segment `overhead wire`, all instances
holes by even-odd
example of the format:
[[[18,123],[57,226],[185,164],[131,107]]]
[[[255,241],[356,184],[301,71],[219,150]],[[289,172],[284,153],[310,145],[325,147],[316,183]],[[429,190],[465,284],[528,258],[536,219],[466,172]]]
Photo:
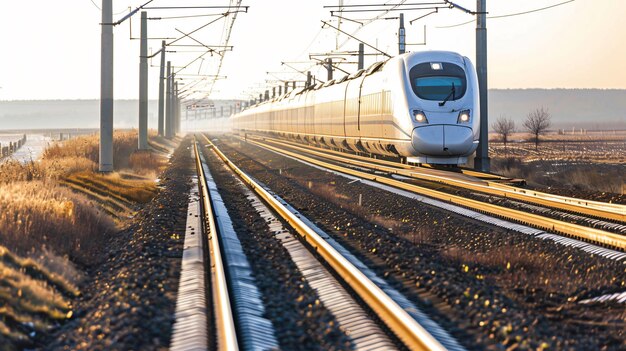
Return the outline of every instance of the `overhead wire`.
[[[531,10],[520,12],[494,16],[487,16],[487,19],[498,19],[502,18],[518,16],[537,12],[542,11],[549,9],[567,4],[576,1],[574,0],[570,0],[548,6]],[[438,26],[434,28],[442,29],[451,28],[465,25],[471,23],[475,22],[475,20],[471,20],[466,22],[445,26]]]
[[[210,82],[208,82],[208,76],[200,79],[193,84],[194,87],[201,83],[200,87],[196,87],[196,89],[200,89],[200,88],[204,89],[205,86],[211,85],[208,93],[204,96],[193,101],[192,104],[194,104],[208,96],[212,93],[213,89],[221,68],[223,60],[223,56],[222,55],[218,64],[218,73],[214,76],[217,77]],[[225,32],[229,22],[227,17],[224,23],[220,37],[221,39],[221,43],[224,43]],[[231,0],[228,5],[232,7],[233,1]],[[241,2],[239,0],[239,5]]]
[[[302,55],[306,53],[316,41],[324,30],[326,28],[322,27],[321,27],[313,38],[309,43],[299,54],[295,56],[294,60],[295,60],[299,59]],[[318,65],[316,63],[312,63],[312,65],[311,65],[304,70],[304,72]],[[303,72],[298,71],[299,74],[302,74]],[[290,73],[292,72],[285,71],[285,73]]]
[[[234,11],[234,12],[229,25],[227,20],[222,31],[223,45],[226,46],[229,44],[234,24],[237,18],[238,11]],[[203,99],[211,95],[214,89],[216,83],[220,74],[223,64],[225,55],[220,57],[216,75],[215,74],[216,78],[211,81],[210,86],[208,92],[204,96],[199,99],[196,99],[196,101]],[[236,0],[236,5],[233,4],[235,0],[230,0],[231,7],[241,8],[242,0]]]
[[[222,14],[203,14],[201,15],[189,15],[175,16],[157,17],[160,20],[179,19],[189,18],[206,17],[215,17],[224,15]]]
[[[242,7],[242,0],[230,0],[230,6],[213,6],[191,7],[185,7],[179,6],[170,8],[229,8],[236,7],[235,11],[227,11],[226,13],[216,14],[203,14],[191,15],[169,16],[154,18],[150,19],[180,19],[200,17],[227,17],[231,21],[226,20],[221,33],[222,41],[226,44],[223,46],[227,47],[231,37],[232,31],[238,12],[245,12],[240,10]],[[211,76],[214,77],[209,83],[208,79],[209,75],[206,75],[202,78],[188,84],[187,87],[199,86],[204,87],[210,85],[209,91],[202,99],[210,95],[214,90],[215,83],[218,78],[222,68],[224,55],[220,54],[219,64],[217,68],[217,74]],[[198,57],[179,70],[179,72],[187,68],[207,54],[214,51],[213,50],[209,50]],[[102,9],[95,0],[90,0],[93,6],[102,12]],[[113,15],[119,15],[126,12],[131,8],[129,7],[118,13],[114,13]],[[189,35],[186,35],[169,43],[172,44]],[[208,67],[200,65],[199,72],[204,68],[208,70]],[[166,7],[152,7],[152,9],[166,9]],[[208,24],[195,30],[194,32],[214,22],[213,20]],[[246,12],[248,7],[249,6],[245,6]],[[215,52],[219,54],[216,50]]]
[[[317,39],[325,28],[323,27],[321,27],[317,33],[311,41],[307,46],[307,47],[300,52],[295,58],[295,59],[299,59],[303,54],[309,50],[309,49]]]
[[[403,5],[408,0],[403,0],[398,3],[393,5],[391,8],[387,9],[377,16],[374,17],[368,20],[364,21],[364,24],[362,25],[353,32],[352,31],[351,35],[354,36],[362,29],[366,26],[379,19],[388,14],[391,10]],[[339,44],[339,49],[343,48],[345,44],[346,44],[352,39],[346,39],[340,46]]]
[[[373,18],[364,19],[360,27],[355,30],[352,34],[353,36],[359,32],[364,27],[388,14],[389,12],[394,10],[403,5],[407,0],[403,0],[396,4],[389,4],[391,7],[388,9],[382,11],[384,12]],[[297,58],[301,57],[315,42],[325,28],[323,26],[317,33],[306,48],[295,57]],[[344,41],[339,45],[336,46],[337,51],[346,45],[345,44],[349,42],[352,39],[350,38]],[[317,63],[313,63],[307,70],[312,68],[318,65]],[[335,12],[342,12],[341,8]],[[343,5],[346,6],[351,6],[349,5]]]
[[[125,9],[117,13],[113,13],[114,16],[116,16],[126,12],[128,9],[129,8],[125,8]],[[94,0],[90,0],[93,5],[99,10],[101,11],[101,7],[97,5],[95,1]]]

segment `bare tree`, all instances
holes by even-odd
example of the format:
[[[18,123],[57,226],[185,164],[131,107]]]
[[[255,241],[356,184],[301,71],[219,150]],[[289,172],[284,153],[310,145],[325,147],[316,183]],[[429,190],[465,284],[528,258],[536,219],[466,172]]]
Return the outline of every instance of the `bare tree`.
[[[515,128],[515,123],[513,119],[506,117],[501,115],[497,121],[492,125],[492,127],[496,133],[500,135],[503,141],[506,150],[508,138],[511,135]]]
[[[551,125],[551,116],[545,108],[543,107],[535,109],[528,114],[526,119],[523,124],[523,125],[530,133],[534,135],[534,138],[536,150],[538,149],[539,137],[547,132],[547,130]]]

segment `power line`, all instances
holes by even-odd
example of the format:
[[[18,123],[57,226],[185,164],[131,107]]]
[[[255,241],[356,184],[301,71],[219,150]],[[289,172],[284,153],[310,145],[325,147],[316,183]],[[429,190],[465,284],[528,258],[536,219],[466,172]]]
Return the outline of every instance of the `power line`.
[[[242,8],[246,9],[250,7],[248,6],[238,6],[240,5],[234,6],[231,5],[227,6],[156,6],[144,7],[147,11],[148,9],[157,10],[172,10],[199,9],[226,9],[228,10],[234,7],[237,7],[237,9]]]
[[[487,16],[488,19],[496,19],[516,16],[528,14],[545,10],[549,9],[570,3],[576,0],[569,0],[560,3],[549,6],[531,10],[520,12],[507,14],[503,15],[493,16]],[[476,22],[473,20],[457,24],[446,26],[439,26],[434,28],[442,29],[451,28],[465,25],[471,23]]]
[[[352,35],[333,26],[327,22],[323,21],[321,22],[326,26],[328,26],[337,30],[346,35],[352,39],[356,40],[361,43],[373,49],[390,58],[391,58],[391,56],[376,47],[369,44],[359,39]]]
[[[101,11],[101,8],[92,0],[90,0],[93,5],[99,10]]]
[[[570,0],[561,3],[533,10],[518,13],[503,15],[487,17],[492,19],[497,18],[502,18],[516,16],[531,13],[540,11],[552,8],[563,5],[569,3],[576,1],[574,0]]]
[[[331,12],[331,16],[336,12],[350,13],[355,12],[355,13],[370,12],[387,11],[385,12],[398,11],[405,11],[426,10],[427,10],[435,8],[437,7],[421,7],[405,8],[401,8],[397,7],[399,8],[391,8],[387,9],[383,8],[373,9],[361,9],[349,10],[333,11],[329,11]],[[444,7],[439,7],[442,8]]]
[[[235,7],[238,11],[233,11],[233,15],[231,18],[230,24],[226,21],[223,28],[222,33],[222,40],[224,45],[228,46],[231,36],[233,27],[237,18],[238,13],[240,8],[244,8],[246,13],[249,6],[241,6],[242,0],[231,0],[229,8]],[[214,92],[214,88],[217,81],[215,78],[211,83],[207,93],[199,99],[195,99],[196,102],[210,96]],[[225,55],[220,57],[218,66],[216,76],[219,76],[223,65]],[[236,1],[236,5],[233,5],[235,2]]]
[[[388,14],[390,9],[387,9],[382,13],[368,20],[362,25],[353,32],[352,31],[351,35],[355,35],[362,29],[366,26]],[[409,0],[403,0],[396,4],[392,4],[392,5],[391,9],[394,9],[404,4]],[[346,43],[350,41],[350,39],[346,39],[341,45],[340,44],[338,49],[339,49],[343,48]]]
[[[395,4],[390,4],[386,3],[380,4],[361,4],[339,5],[331,5],[323,6],[323,8],[338,8],[359,7],[383,7],[412,6],[416,6],[439,5],[445,5],[445,2],[427,2],[411,3],[407,3],[401,2],[403,3]]]
[[[224,14],[201,14],[197,15],[187,15],[177,16],[155,17],[149,18],[147,19],[154,20],[159,20],[180,19],[188,18],[207,17],[214,17],[221,16]],[[235,12],[233,11],[228,11],[231,12]]]
[[[94,0],[90,0],[93,5],[99,10],[101,11],[101,7],[97,5],[95,1]],[[129,8],[125,8],[125,9],[117,13],[112,14],[115,16],[116,16],[121,14],[125,12]]]
[[[304,49],[296,56],[294,57],[297,59],[301,57],[304,53],[308,51],[308,50],[314,43],[318,38],[324,29],[324,27],[321,27],[315,36],[311,41],[308,46]]]

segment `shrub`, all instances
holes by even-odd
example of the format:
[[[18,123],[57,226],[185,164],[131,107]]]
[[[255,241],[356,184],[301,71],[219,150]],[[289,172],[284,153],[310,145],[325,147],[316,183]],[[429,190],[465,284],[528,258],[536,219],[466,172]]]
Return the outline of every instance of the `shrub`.
[[[153,175],[157,173],[165,164],[162,157],[157,155],[151,151],[136,151],[130,155],[129,163],[129,167],[135,172],[139,174],[148,175]]]
[[[99,135],[91,135],[89,136],[83,136],[54,144],[46,149],[42,155],[42,159],[47,160],[62,159],[85,158],[97,165],[99,162]],[[130,131],[116,131],[114,135],[113,149],[114,165],[117,170],[128,167],[130,155],[137,150],[137,133]]]
[[[108,233],[114,229],[112,222],[101,212],[82,197],[50,181],[29,181],[0,185],[0,236],[2,243],[10,249],[23,253],[31,251],[39,252],[43,250],[50,249],[59,255],[67,255],[77,261],[84,264],[88,263],[97,256],[97,249],[101,247]]]

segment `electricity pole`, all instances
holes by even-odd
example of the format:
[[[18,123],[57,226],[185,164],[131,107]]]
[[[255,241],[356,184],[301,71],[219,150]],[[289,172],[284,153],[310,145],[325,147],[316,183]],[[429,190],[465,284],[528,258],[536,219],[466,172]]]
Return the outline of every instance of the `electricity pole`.
[[[364,45],[363,43],[359,43],[358,56],[358,70],[360,70],[364,68]]]
[[[138,150],[144,150],[148,149],[148,60],[147,56],[148,54],[147,31],[147,12],[143,11],[141,13],[141,26],[140,49],[139,91],[139,117],[138,140]]]
[[[488,153],[488,97],[487,74],[487,40],[486,17],[486,0],[477,0],[477,16],[476,39],[476,66],[478,79],[479,91],[480,127],[479,142],[474,163],[474,168],[479,171],[486,172],[490,172],[490,159]]]
[[[167,65],[166,88],[166,105],[165,128],[165,137],[169,139],[173,137],[172,125],[171,122],[173,109],[172,102],[173,104],[172,93],[172,86],[173,88],[172,80],[172,76],[171,61],[167,61]]]
[[[162,42],[160,69],[159,91],[158,108],[158,136],[164,136],[164,123],[165,103],[164,99],[165,89],[164,84],[165,86],[165,50],[166,46],[164,39]]]
[[[175,74],[172,69],[171,78],[171,91],[170,89],[171,94],[170,98],[171,104],[171,110],[169,124],[170,124],[170,128],[171,138],[174,138],[176,135],[176,121],[175,123],[176,117],[176,74]]]
[[[175,93],[174,98],[175,96],[175,114],[174,112],[175,120],[174,134],[175,136],[180,132],[181,122],[180,104],[179,89],[179,83],[175,81],[175,90],[174,88]]]
[[[329,81],[333,79],[333,69],[332,60],[333,59],[329,58],[327,60],[327,66],[326,64],[327,72],[327,81]]]
[[[113,172],[113,39],[112,0],[102,0],[101,46],[101,88],[100,111],[100,139],[99,172]]]
[[[399,27],[398,36],[399,42],[398,40],[399,50],[399,54],[404,54],[406,51],[406,40],[404,22],[404,17],[403,13],[399,13],[399,20],[400,24]]]

